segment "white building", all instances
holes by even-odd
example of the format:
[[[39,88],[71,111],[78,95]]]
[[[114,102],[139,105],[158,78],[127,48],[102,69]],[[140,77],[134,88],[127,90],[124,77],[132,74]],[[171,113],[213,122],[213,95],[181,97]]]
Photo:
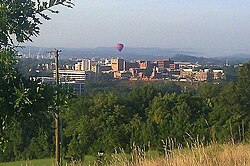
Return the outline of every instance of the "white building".
[[[77,70],[80,71],[78,70],[85,71],[91,71],[91,60],[87,59],[83,59],[78,61],[77,62],[75,65],[75,70]]]
[[[91,73],[93,72],[89,71],[69,70],[59,70],[59,76],[60,82],[64,82],[65,80],[65,82],[72,81],[79,81],[83,82],[91,78]],[[54,72],[54,78],[55,76],[55,70]]]
[[[221,78],[222,80],[224,78],[224,74],[223,70],[219,69],[220,70],[213,70],[213,79],[217,80],[217,79]]]

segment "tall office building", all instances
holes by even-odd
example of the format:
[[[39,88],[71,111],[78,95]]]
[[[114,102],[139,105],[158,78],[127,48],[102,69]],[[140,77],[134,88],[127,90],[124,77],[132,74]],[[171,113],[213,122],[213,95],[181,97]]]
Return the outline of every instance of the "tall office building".
[[[76,65],[75,63],[75,70],[77,70],[80,71],[78,70],[83,71],[91,71],[91,60],[87,59],[84,59],[82,60],[77,61]]]
[[[170,64],[174,64],[174,61],[170,60],[170,58],[167,58],[163,60],[158,60],[157,63],[158,68],[170,68]]]
[[[81,70],[84,71],[91,71],[91,60],[87,59],[83,59],[81,62]]]
[[[112,58],[111,61],[111,66],[113,71],[124,71],[125,69],[125,60],[120,58]]]

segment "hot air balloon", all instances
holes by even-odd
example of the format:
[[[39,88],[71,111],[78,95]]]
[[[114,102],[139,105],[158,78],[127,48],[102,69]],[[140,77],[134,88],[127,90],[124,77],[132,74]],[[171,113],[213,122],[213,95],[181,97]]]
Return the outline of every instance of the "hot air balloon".
[[[120,53],[124,47],[124,44],[120,43],[118,43],[117,45],[116,43],[116,48],[117,48]]]

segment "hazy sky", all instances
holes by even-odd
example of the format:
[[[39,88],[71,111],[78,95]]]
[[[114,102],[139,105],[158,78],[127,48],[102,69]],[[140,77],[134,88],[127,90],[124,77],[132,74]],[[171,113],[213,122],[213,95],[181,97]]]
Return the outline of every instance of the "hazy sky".
[[[45,21],[41,28],[41,33],[39,37],[34,39],[33,44],[27,43],[27,45],[58,47],[87,47],[91,48],[103,46],[106,47],[112,47],[118,42],[122,42],[128,47],[153,47],[170,48],[193,49],[208,53],[209,55],[227,53],[250,53],[250,0],[75,0],[75,6],[72,10],[64,7],[59,7],[60,12],[58,15],[54,14],[50,14],[52,21]]]

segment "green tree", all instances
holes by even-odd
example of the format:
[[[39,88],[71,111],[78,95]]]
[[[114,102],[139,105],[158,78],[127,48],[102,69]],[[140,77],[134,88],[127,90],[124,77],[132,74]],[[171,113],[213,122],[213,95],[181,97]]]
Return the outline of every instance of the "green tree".
[[[146,117],[146,111],[145,111],[149,106],[152,99],[157,95],[159,91],[158,91],[151,85],[146,85],[148,86],[139,87],[134,89],[123,98],[125,98],[123,102],[131,112],[132,115],[138,114],[141,118],[142,117],[144,121]]]
[[[237,86],[237,90],[240,97],[240,101],[244,108],[243,107],[244,111],[245,111],[249,112],[250,104],[250,62],[247,62],[249,63],[245,63],[242,67],[239,68],[238,78],[239,78]]]
[[[198,135],[204,136],[209,140],[208,127],[205,120],[208,119],[208,115],[210,111],[211,111],[206,102],[205,102],[200,98],[191,94],[182,94],[178,95],[174,94],[166,94],[163,96],[159,95],[154,98],[152,102],[151,106],[148,112],[148,121],[149,125],[153,125],[152,129],[156,131],[152,133],[157,133],[157,137],[152,140],[147,140],[160,147],[161,145],[161,140],[164,140],[168,138],[172,138],[176,139],[177,143],[184,143],[186,139],[194,138]]]
[[[89,148],[93,142],[94,140],[95,132],[92,127],[91,118],[90,116],[91,114],[89,110],[92,105],[93,107],[93,99],[89,97],[81,96],[77,98],[69,101],[67,110],[62,113],[62,116],[64,124],[64,134],[62,134],[66,137],[63,139],[65,144],[67,145],[65,151],[65,155],[70,157],[71,156],[78,158],[82,158],[84,154],[88,154],[86,153],[89,152]]]
[[[44,141],[49,142],[51,125],[51,115],[49,115],[49,108],[53,106],[54,98],[53,89],[48,86],[41,85],[37,82],[33,82],[22,76],[15,67],[17,61],[16,58],[17,53],[14,49],[16,45],[26,41],[31,41],[33,36],[38,36],[40,30],[39,28],[42,23],[40,20],[41,17],[47,20],[51,18],[43,12],[45,11],[51,11],[53,14],[59,12],[52,9],[57,5],[63,5],[69,7],[73,6],[72,0],[51,0],[47,1],[17,0],[0,0],[0,93],[0,145],[0,160],[5,161],[24,158],[22,157],[24,156],[33,158],[34,156],[27,156],[28,153],[31,155],[31,152],[25,152],[26,148],[34,149],[34,147],[38,147],[36,157],[44,157],[50,154],[51,148],[40,148]]]
[[[250,117],[249,110],[250,106],[249,101],[250,97],[249,92],[250,94],[250,63],[246,63],[239,69],[238,76],[238,82],[237,84],[230,82],[225,86],[223,90],[218,97],[218,101],[215,104],[214,110],[210,116],[210,122],[212,125],[212,134],[213,138],[221,142],[227,141],[231,139],[238,141],[246,140],[250,135],[246,133],[249,131],[249,115]]]
[[[198,89],[198,94],[202,99],[206,100],[208,104],[212,107],[215,103],[221,91],[222,87],[218,84],[216,84],[204,82],[205,83],[201,83]]]
[[[44,11],[50,11],[54,13],[58,13],[58,11],[53,9],[54,6],[59,5],[63,5],[68,7],[72,7],[73,3],[69,0],[56,0],[42,1],[38,0],[35,2],[31,0],[0,0],[0,49],[9,46],[14,46],[14,42],[17,41],[17,43],[22,43],[26,41],[32,41],[31,37],[39,35],[40,30],[40,26],[42,23],[39,16],[47,20],[51,19],[48,15],[44,14]]]
[[[227,140],[233,139],[237,140],[239,135],[238,130],[238,124],[241,124],[243,116],[244,117],[245,116],[243,111],[241,109],[242,106],[239,102],[238,94],[236,89],[236,85],[232,82],[230,82],[223,90],[221,94],[219,96],[218,102],[216,103],[213,111],[210,115],[210,123],[212,127],[211,130],[213,139],[215,139],[219,141],[220,142],[229,141]]]
[[[236,83],[238,79],[237,71],[238,73],[238,67],[236,67],[232,65],[231,66],[227,66],[223,68],[223,70],[225,74],[225,79],[227,82],[234,81],[232,82]]]

